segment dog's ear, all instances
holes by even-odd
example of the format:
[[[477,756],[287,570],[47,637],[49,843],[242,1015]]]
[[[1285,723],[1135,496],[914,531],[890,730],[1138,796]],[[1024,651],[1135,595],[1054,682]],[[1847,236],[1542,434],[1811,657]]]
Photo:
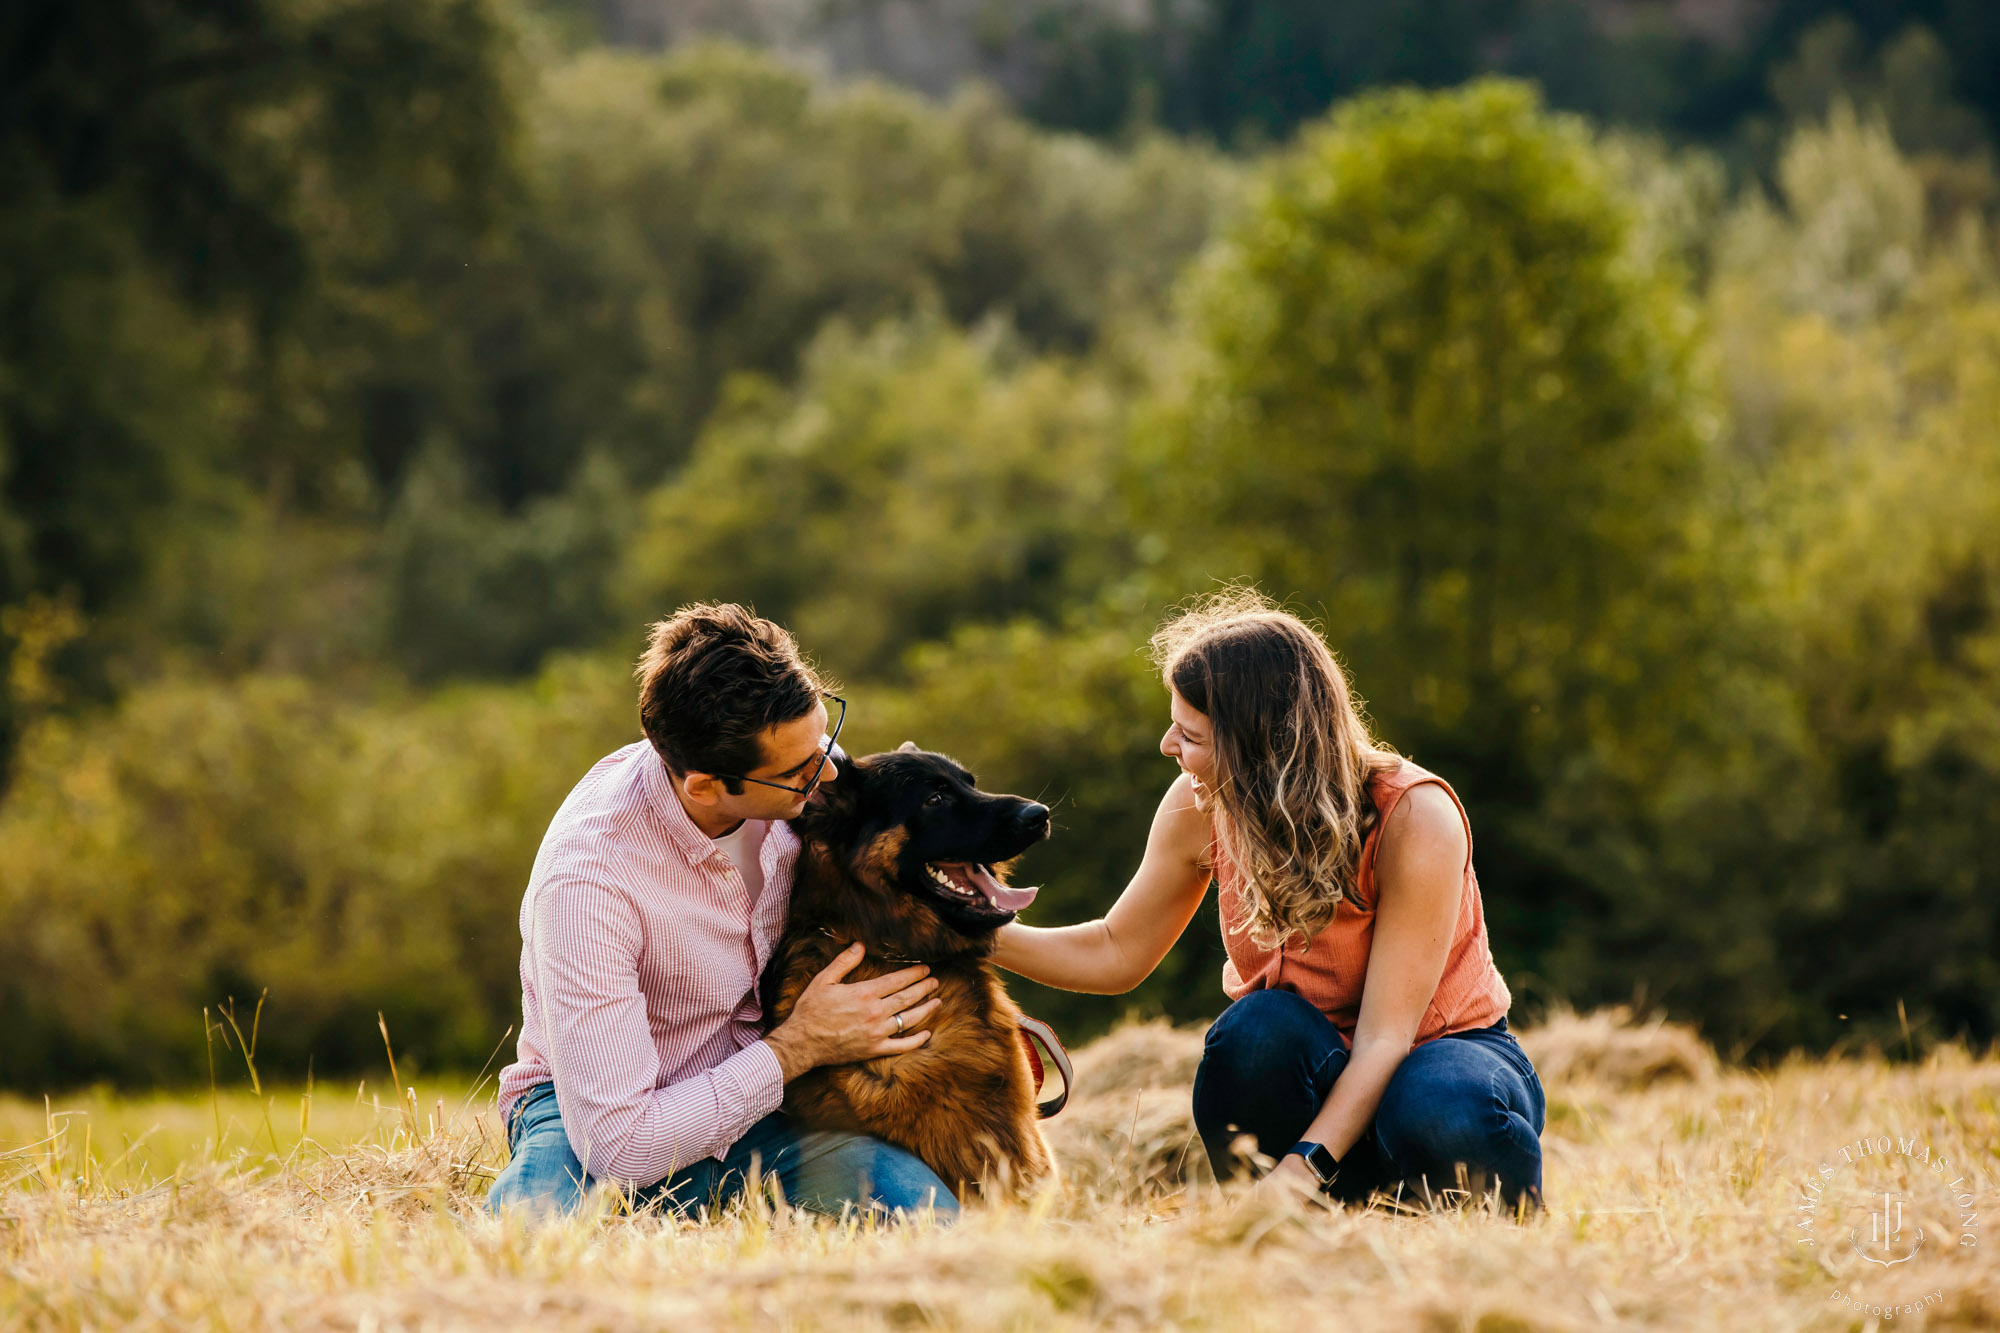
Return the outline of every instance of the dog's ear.
[[[907,740],[898,747],[898,752],[912,752],[920,750],[915,741]]]
[[[868,770],[864,761],[847,760],[842,764],[838,779],[820,784],[802,812],[789,822],[802,837],[810,837],[837,844],[850,840],[857,833]]]

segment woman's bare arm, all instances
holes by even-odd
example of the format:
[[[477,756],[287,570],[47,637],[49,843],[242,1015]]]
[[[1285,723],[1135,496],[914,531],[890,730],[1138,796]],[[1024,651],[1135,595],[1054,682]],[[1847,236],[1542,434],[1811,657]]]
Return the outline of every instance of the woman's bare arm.
[[[1443,789],[1426,783],[1409,790],[1382,830],[1375,871],[1378,898],[1376,919],[1350,1060],[1302,1139],[1324,1145],[1335,1157],[1344,1157],[1372,1119],[1393,1074],[1410,1051],[1423,1016],[1434,997],[1454,933],[1470,845],[1458,807]],[[1287,1157],[1280,1166],[1303,1174],[1303,1162]]]
[[[994,960],[1007,969],[1044,984],[1071,991],[1112,995],[1129,991],[1153,971],[1185,929],[1206,890],[1211,874],[1203,864],[1210,835],[1209,816],[1197,810],[1188,777],[1182,774],[1169,789],[1156,812],[1141,865],[1104,918],[1065,927],[1041,928],[1012,924],[1000,929]]]

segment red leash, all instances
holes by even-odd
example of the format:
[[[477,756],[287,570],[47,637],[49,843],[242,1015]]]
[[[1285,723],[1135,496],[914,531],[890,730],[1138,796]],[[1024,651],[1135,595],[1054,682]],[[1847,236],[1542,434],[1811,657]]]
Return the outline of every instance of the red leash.
[[[1064,1108],[1073,1086],[1073,1071],[1070,1058],[1054,1030],[1046,1022],[1023,1015],[1019,1021],[1019,1035],[1028,1058],[1037,1098],[1037,1110],[1040,1118],[1051,1118]],[[1055,1085],[1052,1091],[1048,1086],[1052,1080]]]

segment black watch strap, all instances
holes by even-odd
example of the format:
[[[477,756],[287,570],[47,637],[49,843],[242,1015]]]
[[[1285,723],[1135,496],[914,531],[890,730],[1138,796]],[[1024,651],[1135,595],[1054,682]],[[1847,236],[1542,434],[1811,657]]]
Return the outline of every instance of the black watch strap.
[[[1290,1151],[1301,1156],[1323,1190],[1331,1186],[1337,1178],[1339,1162],[1324,1145],[1308,1141],[1300,1141]]]

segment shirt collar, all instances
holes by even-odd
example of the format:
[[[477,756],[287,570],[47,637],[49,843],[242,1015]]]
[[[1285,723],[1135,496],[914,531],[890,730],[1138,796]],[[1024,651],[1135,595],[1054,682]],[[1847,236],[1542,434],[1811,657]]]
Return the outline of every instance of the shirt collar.
[[[671,778],[659,754],[650,743],[646,743],[642,766],[642,780],[645,796],[658,822],[668,835],[671,842],[693,866],[700,866],[720,851],[715,841],[705,834],[686,812],[674,790]]]

